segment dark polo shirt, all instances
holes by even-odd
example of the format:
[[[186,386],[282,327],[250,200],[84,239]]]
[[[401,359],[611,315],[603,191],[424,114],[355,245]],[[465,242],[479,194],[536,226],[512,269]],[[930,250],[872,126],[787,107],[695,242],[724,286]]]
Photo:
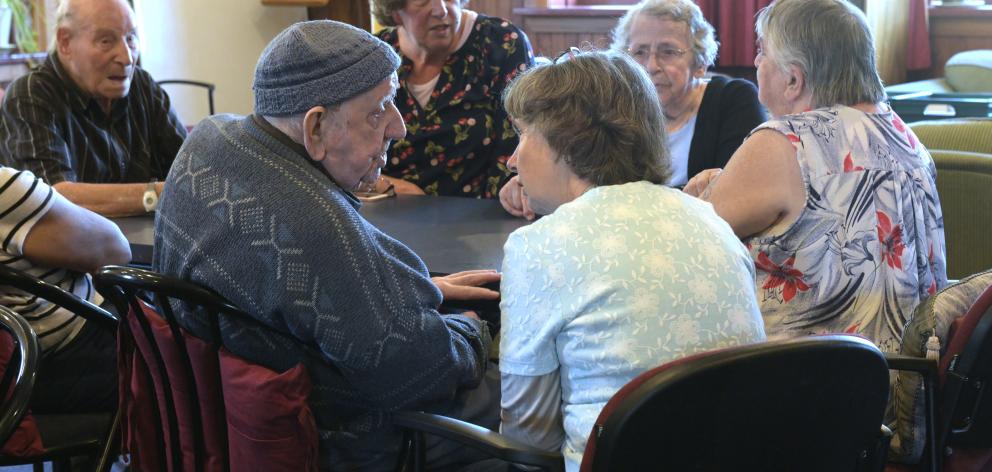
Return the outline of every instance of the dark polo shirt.
[[[168,96],[143,69],[136,67],[128,96],[113,101],[109,117],[100,107],[96,100],[76,85],[53,52],[38,69],[17,79],[9,86],[0,109],[0,163],[17,169],[28,170],[52,185],[64,181],[95,183],[122,183],[147,182],[153,179],[164,180],[173,161],[187,133],[185,128],[174,113]]]

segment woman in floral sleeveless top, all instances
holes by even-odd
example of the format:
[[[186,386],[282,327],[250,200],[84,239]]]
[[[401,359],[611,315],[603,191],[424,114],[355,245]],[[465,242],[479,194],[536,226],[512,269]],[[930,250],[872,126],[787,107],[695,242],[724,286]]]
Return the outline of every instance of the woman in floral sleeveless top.
[[[860,334],[874,341],[883,351],[897,352],[903,329],[917,304],[946,284],[945,252],[942,215],[935,180],[935,166],[929,154],[899,117],[884,103],[885,95],[875,67],[873,41],[862,12],[842,0],[779,0],[760,12],[757,22],[760,49],[757,58],[759,97],[775,118],[756,128],[723,170],[709,170],[691,181],[685,191],[706,198],[746,243],[755,262],[758,297],[769,338],[840,332]]]
[[[389,26],[377,35],[397,50],[404,61],[397,72],[401,86],[394,101],[407,126],[407,136],[395,142],[389,150],[387,164],[383,171],[398,193],[464,196],[479,198],[493,198],[511,174],[505,165],[516,146],[518,138],[502,106],[501,95],[509,81],[533,63],[533,53],[526,35],[506,20],[487,16],[462,8],[468,0],[372,0],[373,13],[379,23]]]

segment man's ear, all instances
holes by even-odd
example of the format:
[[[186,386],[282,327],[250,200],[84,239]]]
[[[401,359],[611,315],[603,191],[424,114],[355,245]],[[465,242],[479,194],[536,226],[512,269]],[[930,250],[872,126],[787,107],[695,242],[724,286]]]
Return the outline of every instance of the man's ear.
[[[326,157],[327,143],[325,142],[323,132],[325,127],[331,125],[328,114],[328,110],[322,106],[317,106],[308,110],[305,114],[303,120],[303,144],[311,158],[315,161],[323,161]]]
[[[61,26],[56,29],[56,50],[61,58],[66,58],[70,55],[69,44],[72,34],[68,27]]]

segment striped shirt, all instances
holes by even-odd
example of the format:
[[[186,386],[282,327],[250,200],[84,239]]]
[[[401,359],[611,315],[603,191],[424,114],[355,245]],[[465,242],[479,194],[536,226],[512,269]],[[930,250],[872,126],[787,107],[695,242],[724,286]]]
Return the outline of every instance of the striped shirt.
[[[51,53],[45,62],[36,70],[15,80],[8,89],[0,110],[0,164],[30,171],[51,185],[64,181],[96,183],[130,183],[164,179],[187,133],[172,109],[169,97],[143,69],[136,67],[128,96],[113,101],[109,117],[91,95],[82,91],[66,72],[55,53]]]
[[[102,297],[95,291],[90,275],[69,270],[37,266],[23,257],[23,245],[27,236],[36,223],[45,215],[57,200],[64,198],[48,185],[28,171],[20,171],[7,167],[0,168],[0,263],[56,285],[84,299],[97,304],[102,303]],[[0,305],[8,307],[22,315],[37,333],[43,352],[54,350],[67,344],[82,328],[85,320],[66,310],[14,288],[0,285]]]

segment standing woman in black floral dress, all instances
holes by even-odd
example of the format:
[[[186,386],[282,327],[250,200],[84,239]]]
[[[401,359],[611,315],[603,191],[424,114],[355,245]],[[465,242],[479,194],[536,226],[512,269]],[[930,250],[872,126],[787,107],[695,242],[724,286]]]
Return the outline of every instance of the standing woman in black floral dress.
[[[507,84],[519,73],[533,64],[533,53],[526,34],[506,20],[480,14],[463,8],[469,0],[372,0],[373,13],[377,21],[387,27],[377,35],[396,49],[403,61],[398,71],[400,86],[395,101],[407,127],[406,138],[395,141],[390,150],[379,191],[392,184],[398,193],[496,198],[500,188],[511,175],[505,164],[517,146],[518,138],[502,106],[501,95]]]

